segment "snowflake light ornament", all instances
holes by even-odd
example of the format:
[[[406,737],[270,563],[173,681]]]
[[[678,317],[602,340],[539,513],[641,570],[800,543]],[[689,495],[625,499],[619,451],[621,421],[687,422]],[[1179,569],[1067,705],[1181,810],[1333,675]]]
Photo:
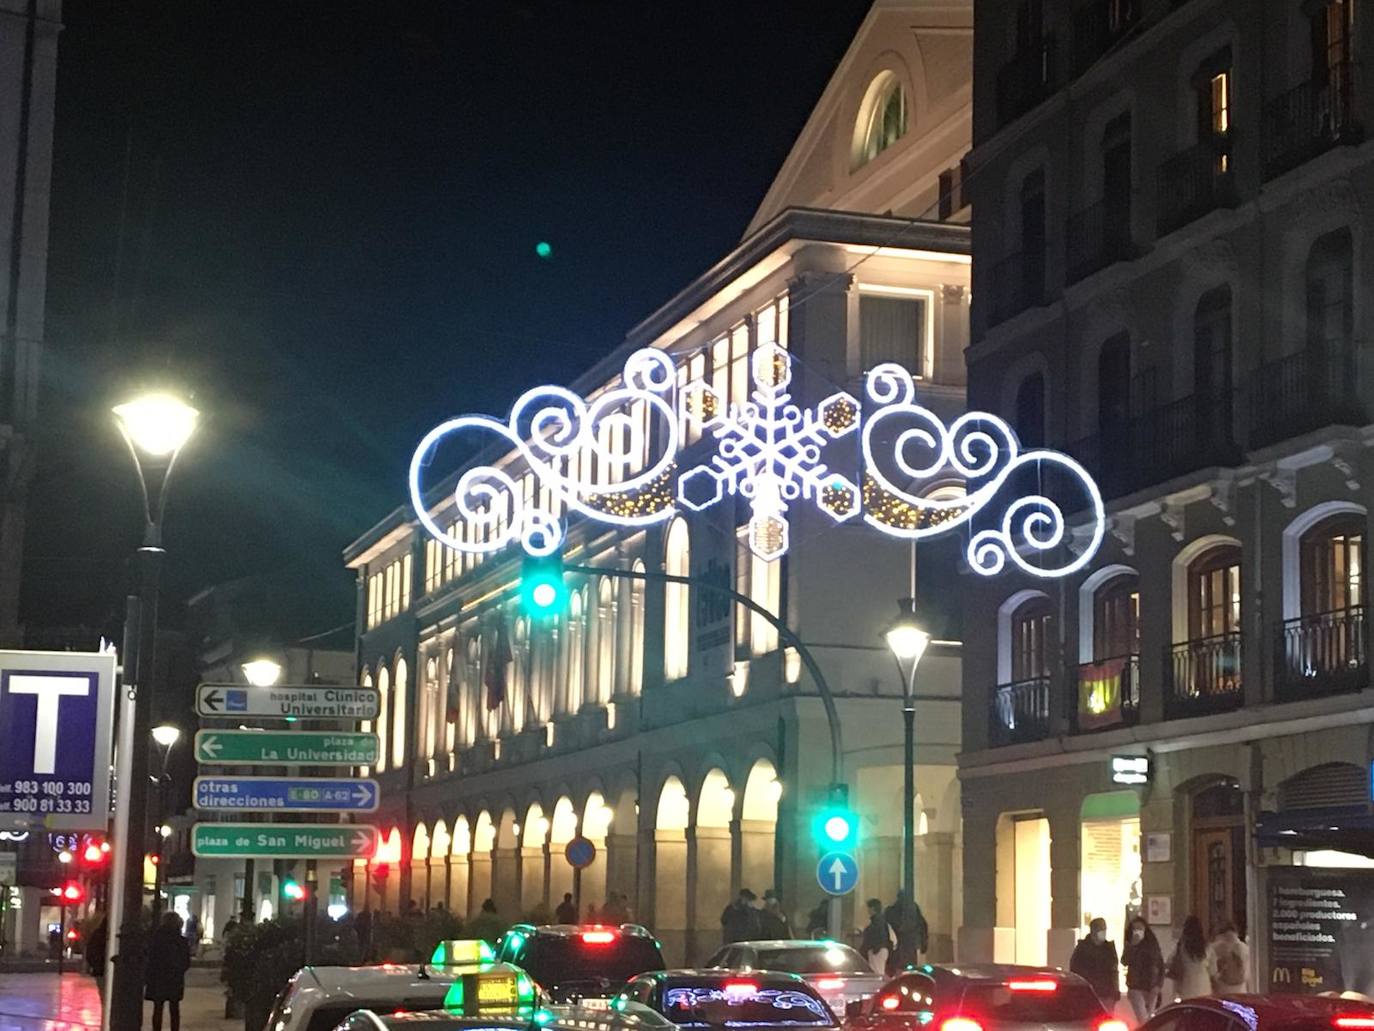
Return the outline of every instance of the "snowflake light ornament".
[[[727,493],[748,498],[751,508],[747,539],[752,552],[765,561],[775,561],[788,550],[790,531],[787,515],[790,502],[806,498],[836,521],[845,521],[861,510],[861,492],[848,478],[827,469],[821,458],[825,445],[860,428],[860,403],[848,393],[839,391],[808,410],[793,404],[788,389],[791,379],[791,354],[774,343],[758,347],[751,360],[752,396],[747,402],[729,405],[705,382],[689,383],[683,401],[703,415],[703,425],[720,443],[711,461],[679,476],[678,499],[685,507],[699,512],[717,503]]]

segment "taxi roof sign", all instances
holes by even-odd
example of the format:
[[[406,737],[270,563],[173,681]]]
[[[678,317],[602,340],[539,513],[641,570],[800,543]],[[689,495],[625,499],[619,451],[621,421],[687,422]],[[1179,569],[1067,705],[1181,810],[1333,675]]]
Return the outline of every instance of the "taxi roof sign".
[[[441,941],[437,944],[431,958],[430,965],[438,967],[490,963],[495,961],[495,952],[489,943],[482,939],[454,939]]]
[[[447,991],[443,1005],[449,1013],[469,1016],[504,1014],[529,1015],[535,1006],[537,993],[533,981],[525,972],[509,964],[498,963],[483,965],[479,970],[460,974]]]

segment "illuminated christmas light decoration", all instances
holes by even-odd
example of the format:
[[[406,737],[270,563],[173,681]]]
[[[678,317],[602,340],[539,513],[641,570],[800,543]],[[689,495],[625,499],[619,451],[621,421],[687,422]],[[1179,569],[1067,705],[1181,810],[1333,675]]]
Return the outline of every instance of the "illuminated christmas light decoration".
[[[462,472],[453,494],[458,518],[469,526],[462,538],[440,529],[426,504],[422,477],[440,440],[470,431],[496,434],[517,451],[540,485],[569,510],[596,520],[627,526],[644,526],[667,519],[674,511],[671,492],[666,489],[677,450],[677,417],[665,396],[675,386],[672,358],[653,348],[631,353],[623,368],[623,385],[588,401],[568,389],[550,385],[529,390],[514,403],[507,423],[485,415],[463,415],[440,424],[423,437],[411,460],[408,480],[411,503],[423,527],[445,546],[456,551],[477,554],[497,552],[516,540],[530,555],[549,555],[561,546],[564,530],[558,515],[535,498],[525,499],[515,478],[494,464],[479,465]],[[648,455],[647,425],[656,418],[664,430],[660,454],[648,467],[604,485],[590,482],[586,474],[595,466],[628,468],[632,457]],[[631,406],[644,406],[646,418],[632,416]],[[577,479],[564,471],[579,468]]]
[[[789,503],[800,498],[814,499],[818,507],[839,522],[856,514],[861,503],[859,488],[840,474],[832,472],[821,461],[822,451],[829,442],[859,429],[860,403],[844,391],[826,398],[812,409],[804,410],[793,403],[787,389],[791,381],[791,355],[774,343],[757,348],[750,363],[754,388],[750,401],[725,406],[711,389],[697,382],[688,386],[717,402],[709,408],[717,414],[702,423],[719,441],[718,452],[705,464],[685,472],[678,481],[678,501],[697,512],[716,504],[725,494],[737,494],[750,500],[751,514],[747,529],[750,551],[766,561],[776,560],[788,550],[790,530],[786,515]]]
[[[972,571],[989,577],[1002,571],[1008,561],[1029,575],[1046,578],[1062,577],[1083,568],[1097,551],[1105,532],[1105,511],[1099,489],[1083,467],[1067,455],[1041,448],[1022,452],[1014,433],[1002,419],[985,412],[964,413],[947,426],[932,411],[915,403],[916,385],[912,375],[900,365],[888,362],[867,373],[866,393],[878,406],[863,424],[862,444],[865,475],[865,522],[888,534],[913,540],[929,537],[969,523],[975,514],[991,506],[1013,475],[1027,469],[1058,474],[1083,493],[1092,521],[1086,546],[1068,562],[1044,565],[1029,560],[1023,552],[1046,554],[1063,543],[1067,522],[1062,507],[1041,492],[1013,497],[994,526],[972,533],[965,553]],[[910,482],[928,485],[953,476],[977,486],[970,494],[944,498],[921,497],[894,484],[887,470],[894,470]]]

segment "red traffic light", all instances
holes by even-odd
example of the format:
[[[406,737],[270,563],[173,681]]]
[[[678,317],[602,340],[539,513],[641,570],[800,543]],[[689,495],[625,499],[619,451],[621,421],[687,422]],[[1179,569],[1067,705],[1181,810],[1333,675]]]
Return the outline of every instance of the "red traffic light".
[[[77,882],[73,881],[69,881],[61,888],[61,898],[64,904],[73,904],[81,902],[85,897],[85,889]]]
[[[87,864],[96,865],[104,861],[106,854],[99,845],[92,843],[86,846],[83,853],[83,859]]]

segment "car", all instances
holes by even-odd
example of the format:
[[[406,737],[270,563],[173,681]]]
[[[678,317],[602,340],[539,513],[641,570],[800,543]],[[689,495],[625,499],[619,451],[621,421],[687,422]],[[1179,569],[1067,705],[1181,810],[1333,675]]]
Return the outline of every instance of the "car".
[[[278,997],[266,1023],[266,1031],[329,1031],[351,1013],[363,1008],[384,1012],[430,1010],[442,1007],[480,971],[480,977],[491,979],[492,985],[527,991],[532,1004],[536,1001],[533,983],[523,971],[506,964],[488,964],[432,969],[424,965],[385,964],[376,966],[305,966],[294,974]]]
[[[663,969],[664,963],[659,944],[645,928],[636,924],[606,925],[544,925],[516,924],[498,940],[496,952],[499,961],[513,964],[526,971],[555,1004],[575,1002],[585,999],[609,999],[629,978],[646,971]]]
[[[1332,996],[1288,994],[1252,995],[1237,994],[1222,996],[1194,998],[1167,1006],[1142,1025],[1140,1031],[1374,1031],[1374,1004]]]
[[[653,1011],[630,1013],[613,1010],[608,1006],[593,1010],[573,1006],[541,1008],[530,1018],[512,1016],[498,1017],[470,1017],[444,1010],[386,1014],[364,1009],[355,1011],[336,1027],[335,1031],[675,1031],[675,1026]]]
[[[807,1028],[823,1031],[840,1026],[834,1012],[808,982],[799,975],[764,971],[743,974],[735,971],[684,969],[646,973],[632,979],[611,1001],[611,1009],[627,1014],[642,1014],[645,1009],[663,1017],[679,1028],[715,1027],[747,1027],[754,1031]]]
[[[1127,1031],[1126,1025],[1108,1012],[1090,985],[1078,976],[1060,969],[1000,964],[977,965],[926,965],[905,971],[883,985],[873,997],[849,1008],[845,1021],[848,1031],[900,1031],[933,1025],[934,1031],[1032,1031],[1039,1028],[1056,1031]]]
[[[871,996],[881,988],[885,978],[874,973],[868,962],[852,947],[830,940],[781,939],[737,942],[724,946],[705,964],[710,967],[743,971],[763,970],[795,973],[805,978],[837,1014],[844,1015],[848,1004]]]

